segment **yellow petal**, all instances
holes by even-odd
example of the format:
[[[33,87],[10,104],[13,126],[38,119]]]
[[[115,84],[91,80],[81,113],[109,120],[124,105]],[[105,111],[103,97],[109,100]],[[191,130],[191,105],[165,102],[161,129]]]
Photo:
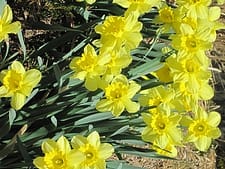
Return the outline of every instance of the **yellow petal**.
[[[11,69],[12,69],[23,74],[25,73],[25,70],[23,65],[18,61],[14,61],[11,65]]]
[[[211,138],[204,136],[202,136],[198,138],[194,143],[195,145],[198,150],[206,152],[208,149],[211,143]]]
[[[23,83],[25,84],[29,84],[33,88],[40,82],[41,78],[41,73],[40,71],[35,69],[30,69],[32,70],[29,70],[25,73]]]
[[[100,145],[100,138],[99,134],[95,131],[91,133],[87,138],[88,142],[94,147],[98,149]]]
[[[127,96],[129,97],[127,98],[132,98],[141,88],[141,86],[135,82],[133,81],[131,81],[129,87]]]
[[[113,146],[108,143],[104,143],[100,145],[99,152],[99,157],[103,159],[106,159],[112,156],[112,154],[114,151],[114,150]]]
[[[112,114],[116,117],[120,116],[123,111],[124,111],[125,107],[120,101],[113,104]]]
[[[21,27],[21,23],[18,21],[12,23],[11,24],[5,25],[3,27],[3,32],[6,33],[11,33],[16,34],[20,31]]]
[[[89,91],[93,91],[97,90],[98,87],[98,85],[99,87],[98,82],[100,78],[98,77],[92,77],[94,78],[90,77],[87,76],[85,82],[85,86]]]
[[[96,0],[87,0],[85,1],[89,4],[92,4],[96,2]]]
[[[210,112],[208,115],[208,117],[207,121],[210,125],[214,127],[218,126],[221,120],[221,116],[218,112],[212,111],[214,112]]]
[[[12,95],[11,104],[12,108],[16,109],[14,110],[19,110],[20,109],[24,106],[26,97],[25,95],[18,93],[14,93],[13,97]]]
[[[137,112],[140,108],[140,105],[138,103],[134,102],[129,99],[127,99],[123,101],[124,104],[126,109],[129,113],[133,113]]]
[[[49,168],[45,165],[44,158],[45,157],[38,157],[33,160],[33,164],[39,169],[47,169]]]
[[[6,87],[5,86],[1,86],[0,89],[0,97],[6,97],[6,96],[8,93],[8,91]]]
[[[113,0],[113,4],[114,3],[118,4],[124,8],[128,8],[131,3],[129,0]]]
[[[41,146],[43,153],[45,153],[45,154],[55,150],[58,148],[57,144],[54,140],[50,139],[45,140],[42,144],[42,148]]]
[[[209,10],[208,14],[209,12],[209,19],[210,21],[214,21],[219,19],[221,14],[221,8],[217,6],[213,6],[215,7],[210,7]]]
[[[104,100],[100,100],[96,105],[96,109],[101,112],[105,112],[110,111],[112,110],[113,102],[107,99],[102,99]]]
[[[67,154],[67,158],[68,160],[67,162],[68,166],[71,166],[71,169],[72,169],[72,166],[75,166],[75,168],[77,169],[76,167],[77,166],[79,165],[86,160],[86,158],[85,154],[81,152],[74,149],[72,150]],[[74,159],[76,159],[76,162],[74,162]]]
[[[81,135],[77,135],[73,137],[71,141],[72,146],[74,149],[78,149],[86,144],[87,144],[87,139]]]
[[[124,84],[124,85],[128,85],[129,84],[127,79],[126,76],[125,76],[121,74],[117,75],[113,80],[112,83],[120,82]]]
[[[212,137],[210,138],[216,139],[220,137],[221,136],[221,132],[219,128],[214,128],[210,130],[207,134],[207,136]]]
[[[4,8],[2,16],[2,21],[4,24],[8,24],[11,23],[12,19],[13,19],[12,12],[12,11],[9,5],[6,5]]]
[[[64,153],[67,154],[71,149],[70,145],[67,139],[63,136],[62,136],[57,140],[57,144],[59,149],[60,150]]]

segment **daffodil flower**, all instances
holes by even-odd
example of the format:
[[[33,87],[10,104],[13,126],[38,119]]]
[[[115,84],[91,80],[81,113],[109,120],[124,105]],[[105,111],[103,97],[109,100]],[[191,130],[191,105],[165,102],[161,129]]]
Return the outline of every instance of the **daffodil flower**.
[[[44,157],[38,157],[33,160],[34,165],[39,169],[76,169],[76,165],[77,167],[79,165],[79,161],[81,161],[85,159],[85,157],[82,153],[78,151],[72,150],[68,141],[64,136],[62,136],[55,142],[54,140],[50,139],[45,140],[42,144],[42,150],[44,154]]]
[[[178,127],[179,123],[181,119],[181,115],[180,115],[176,113],[171,113],[169,108],[166,106],[160,106],[156,108],[157,112],[158,113],[143,113],[142,115],[143,119],[147,126],[144,129],[142,133],[142,138],[143,140],[148,142],[155,143],[159,148],[164,149],[170,144],[178,145],[181,144],[182,137],[181,132],[181,131]]]
[[[95,27],[95,31],[101,35],[100,42],[102,44],[102,48],[108,48],[116,50],[118,50],[122,47],[124,47],[128,51],[137,47],[141,41],[142,40],[142,36],[140,32],[142,28],[142,23],[138,21],[138,17],[135,13],[131,13],[131,14],[125,17],[119,16],[108,16],[103,23],[98,25]]]
[[[110,57],[106,56],[108,55],[101,56],[97,55],[94,49],[91,45],[88,44],[84,49],[84,52],[81,57],[74,57],[69,65],[70,69],[74,70],[74,74],[72,76],[73,78],[77,78],[81,80],[85,81],[85,86],[88,90],[93,91],[97,90],[98,87],[101,80],[100,77],[102,75],[106,72],[107,68],[106,64],[110,61]]]
[[[11,65],[10,69],[1,71],[0,76],[0,81],[2,82],[2,86],[0,88],[0,97],[11,97],[11,105],[14,109],[18,110],[22,108],[25,103],[26,97],[28,97],[31,93],[34,87],[38,84],[41,79],[41,73],[39,70],[33,69],[26,71],[22,64],[18,61],[14,61]]]
[[[131,100],[134,96],[140,89],[141,87],[136,82],[127,80],[126,76],[119,74],[121,75],[117,75],[112,81],[105,89],[105,96],[106,98],[101,100],[96,104],[96,108],[97,110],[102,112],[111,111],[114,116],[119,116],[125,109],[130,113],[134,113],[138,111],[140,106],[138,103],[131,101]]]
[[[79,163],[79,165],[77,167],[77,169],[106,169],[106,164],[105,160],[111,156],[114,151],[114,150],[113,146],[108,143],[101,143],[99,134],[95,131],[94,131],[86,137],[84,137],[81,135],[77,135],[72,138],[71,143],[74,150],[82,154],[85,158],[83,159],[74,159],[75,163]]]
[[[177,0],[176,3],[180,6],[184,6],[188,11],[187,10],[187,15],[195,19],[200,18],[206,18],[207,16],[207,11],[208,7],[212,2],[212,0]]]
[[[181,123],[182,125],[187,127],[188,129],[188,131],[186,141],[189,142],[193,142],[197,149],[201,151],[207,151],[211,144],[212,140],[217,138],[220,137],[221,133],[220,128],[219,130],[218,126],[221,120],[221,117],[219,113],[214,111],[208,113],[200,107],[198,107],[196,111],[195,109],[194,116],[193,118],[192,118],[188,116],[184,116],[181,121]]]
[[[13,18],[12,11],[9,5],[5,5],[5,7],[4,7],[2,15],[0,17],[0,42],[4,40],[8,39],[8,34],[12,33],[14,34],[18,33],[21,28],[21,25],[19,21],[13,22],[12,23]]]

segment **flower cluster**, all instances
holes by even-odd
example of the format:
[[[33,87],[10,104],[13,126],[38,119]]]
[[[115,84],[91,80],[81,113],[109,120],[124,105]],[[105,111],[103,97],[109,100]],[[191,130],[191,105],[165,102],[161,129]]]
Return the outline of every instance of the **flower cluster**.
[[[113,146],[108,143],[101,143],[99,134],[95,131],[85,137],[81,135],[75,135],[71,141],[72,149],[69,142],[63,135],[55,142],[54,140],[50,139],[45,140],[42,144],[42,150],[44,154],[44,157],[39,157],[35,158],[33,162],[35,166],[39,169],[102,169],[106,168],[105,160],[111,156],[114,151]]]
[[[178,142],[178,138],[182,138],[183,143],[193,142],[197,149],[201,151],[207,151],[211,143],[212,139],[218,138],[221,134],[217,126],[218,126],[220,119],[219,113],[215,112],[210,112],[208,115],[203,108],[199,106],[199,101],[204,100],[210,100],[213,96],[213,89],[208,83],[212,74],[209,69],[210,59],[206,56],[205,51],[210,49],[216,37],[216,30],[224,28],[224,25],[217,21],[220,16],[220,7],[209,7],[211,0],[190,1],[176,0],[178,8],[173,8],[165,4],[162,4],[159,10],[159,15],[155,18],[154,22],[162,25],[159,29],[160,32],[166,33],[170,33],[171,44],[171,48],[164,48],[162,52],[170,55],[165,61],[164,66],[153,74],[161,81],[169,84],[164,87],[160,86],[143,91],[141,91],[140,103],[144,106],[155,106],[155,109],[150,109],[150,115],[143,114],[144,121],[147,125],[141,136],[145,141],[149,141],[153,143],[153,147],[160,147],[155,149],[158,153],[170,155],[169,154],[159,149],[160,148],[171,152],[171,156],[176,155],[175,150],[173,146],[181,144],[181,142]],[[177,132],[178,129],[173,128],[174,134],[170,137],[170,122],[172,122],[173,126],[182,126],[186,132]],[[173,118],[168,120],[170,116],[165,116],[163,112],[173,110]],[[160,137],[155,133],[160,133],[160,128],[168,135],[160,134]],[[174,141],[174,136],[177,140]],[[172,52],[174,49],[176,53]]]
[[[130,6],[136,9],[129,12],[129,16],[125,11],[125,16],[107,16],[103,23],[98,24],[95,28],[96,33],[101,34],[100,39],[95,41],[99,45],[98,53],[96,53],[95,49],[89,44],[84,48],[84,52],[81,56],[73,58],[70,64],[70,68],[74,71],[73,78],[77,78],[81,80],[85,81],[85,86],[88,90],[93,91],[100,89],[104,91],[105,95],[105,99],[100,100],[97,104],[96,107],[97,110],[103,112],[110,111],[115,116],[119,116],[125,110],[130,113],[136,113],[139,109],[140,105],[132,100],[135,94],[139,91],[141,87],[134,81],[130,80],[129,81],[125,75],[121,74],[123,69],[129,66],[132,61],[131,50],[137,48],[139,44],[143,38],[141,32],[142,27],[142,23],[138,21],[138,18],[142,12],[147,12],[153,6],[152,2],[146,2],[148,5],[147,9],[141,2],[133,3],[128,2],[120,4],[121,3],[116,1],[113,3],[117,3],[123,6],[125,4],[126,7]]]
[[[199,107],[199,101],[212,99],[213,93],[213,89],[208,83],[211,77],[211,73],[209,69],[210,59],[206,56],[205,51],[210,49],[216,37],[216,30],[224,28],[224,25],[217,21],[220,15],[220,7],[209,7],[211,0],[190,1],[176,0],[177,8],[172,8],[165,3],[158,0],[123,1],[117,0],[112,1],[126,9],[123,16],[107,16],[103,22],[95,27],[96,33],[101,34],[100,39],[96,40],[99,48],[97,54],[91,45],[87,45],[81,57],[75,57],[70,64],[70,68],[75,71],[73,77],[81,80],[85,80],[85,86],[88,90],[93,91],[100,89],[104,91],[104,99],[100,100],[96,105],[97,110],[103,112],[110,111],[116,117],[121,115],[124,110],[130,113],[135,113],[140,109],[140,105],[150,107],[149,112],[142,114],[143,119],[147,126],[142,133],[142,140],[153,143],[152,148],[161,154],[172,156],[176,156],[176,150],[175,146],[179,146],[187,142],[193,142],[200,151],[207,151],[212,139],[220,137],[220,132],[217,127],[219,122],[219,114],[214,112],[207,116],[203,108]],[[130,51],[138,47],[143,38],[141,32],[143,24],[137,19],[153,8],[158,8],[159,13],[154,20],[155,23],[160,25],[158,32],[170,34],[171,46],[162,49],[162,53],[167,56],[163,67],[152,74],[158,78],[160,82],[165,82],[165,86],[159,86],[141,91],[138,103],[131,100],[141,88],[136,82],[128,80],[126,76],[121,73],[123,69],[127,67],[131,63],[132,59],[130,55]],[[216,123],[211,119],[216,118]],[[180,128],[184,128],[185,132]],[[214,135],[211,131],[215,131]],[[198,113],[199,111],[205,113]]]

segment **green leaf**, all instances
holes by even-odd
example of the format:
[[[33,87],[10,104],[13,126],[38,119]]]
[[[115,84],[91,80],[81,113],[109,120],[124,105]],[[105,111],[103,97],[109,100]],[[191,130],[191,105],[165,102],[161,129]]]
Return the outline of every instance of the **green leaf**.
[[[140,66],[135,67],[131,69],[129,70],[131,71],[128,71],[129,76],[131,76],[131,79],[135,79],[142,76],[150,73],[151,72],[155,71],[159,69],[163,66],[163,63],[160,62],[160,58],[155,58],[148,62],[140,65]]]
[[[17,144],[15,145],[17,145],[20,152],[22,156],[25,161],[25,163],[32,163],[32,159],[29,154],[26,148],[23,144],[18,136],[17,137]]]
[[[81,119],[76,121],[74,124],[75,125],[87,124],[89,123],[98,122],[103,120],[110,119],[113,117],[111,113],[112,112],[107,112],[105,113],[98,113],[90,115]]]
[[[21,138],[23,141],[23,142],[35,140],[39,140],[39,138],[43,138],[48,134],[48,130],[44,127],[41,127],[40,129],[33,131],[30,133],[29,134],[25,133]]]
[[[61,75],[62,77],[62,73],[58,65],[58,64],[53,63],[53,68],[56,79],[58,83],[58,88],[60,89],[62,86],[62,82],[63,84],[62,80]]]
[[[26,55],[26,47],[24,41],[23,35],[21,30],[20,30],[17,35],[18,35],[18,37],[23,53],[24,59],[25,61]]]
[[[12,126],[14,119],[15,121],[16,115],[16,111],[15,110],[11,108],[9,111],[9,122],[10,126]]]
[[[122,133],[128,130],[130,126],[128,125],[126,125],[122,127],[110,135],[110,137],[121,134]]]
[[[57,126],[57,118],[54,116],[53,116],[50,118],[52,123],[56,128]]]

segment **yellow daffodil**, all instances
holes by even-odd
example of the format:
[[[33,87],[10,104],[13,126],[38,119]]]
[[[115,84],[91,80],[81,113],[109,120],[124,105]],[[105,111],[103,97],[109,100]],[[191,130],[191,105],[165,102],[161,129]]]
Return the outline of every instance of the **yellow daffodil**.
[[[102,49],[101,53],[103,54],[101,55],[109,55],[107,56],[111,59],[110,60],[106,65],[107,67],[107,71],[104,73],[107,74],[115,76],[121,73],[122,69],[125,68],[131,63],[132,59],[132,58],[128,52],[123,48],[119,49],[121,50],[108,50]]]
[[[77,57],[73,58],[69,66],[70,66],[70,69],[74,70],[73,78],[77,78],[81,80],[85,80],[85,86],[88,90],[93,91],[94,91],[99,87],[100,79],[101,81],[100,76],[104,74],[106,71],[107,70],[106,63],[110,61],[110,57],[109,57],[106,55],[102,56],[98,56],[92,46],[88,44],[84,49],[84,52],[81,57]]]
[[[12,22],[13,18],[12,11],[9,5],[5,5],[5,7],[4,7],[2,15],[0,17],[0,42],[4,40],[8,39],[8,34],[12,33],[14,34],[18,33],[21,28],[21,26],[20,22],[16,21],[17,22]]]
[[[220,29],[225,29],[225,25],[217,20],[219,19],[221,14],[221,10],[220,7],[215,6],[213,7],[208,8],[207,17],[203,19],[198,19],[198,29],[203,31],[208,32],[209,37],[208,35],[207,39],[209,42],[213,42],[215,41],[217,36],[216,35],[216,31]]]
[[[41,79],[41,72],[35,69],[30,69],[32,70],[25,71],[25,69],[21,63],[17,61],[14,61],[11,65],[10,69],[1,71],[0,76],[0,81],[2,82],[2,86],[0,88],[0,97],[12,97],[11,101],[11,105],[14,109],[18,110],[22,108],[25,103],[25,101],[26,97],[30,95],[34,87],[38,84]]]
[[[174,90],[168,87],[160,86],[156,86],[158,87],[151,88],[140,92],[141,94],[140,98],[139,96],[139,101],[142,106],[156,106],[156,107],[162,104],[170,105],[172,100],[174,99],[175,95],[175,94]]]
[[[181,24],[180,26],[180,30],[181,32],[177,34],[171,36],[172,42],[171,41],[172,47],[173,47],[178,50],[178,55],[182,56],[187,55],[194,55],[197,57],[198,57],[203,60],[203,59],[205,56],[205,51],[211,48],[212,47],[212,43],[208,41],[208,39],[209,33],[204,32],[206,31],[198,30],[193,30],[191,26],[186,24]]]
[[[177,58],[172,58],[172,57],[167,59],[167,63],[170,69],[171,75],[173,77],[173,81],[176,82],[188,82],[185,84],[188,91],[192,91],[191,93],[197,93],[201,85],[202,81],[208,81],[211,76],[211,72],[207,69],[208,67],[208,58],[204,57],[207,59],[205,61],[200,59],[196,57],[191,57],[185,56],[187,57]]]
[[[198,150],[203,151],[207,151],[210,146],[212,139],[216,139],[216,138],[220,137],[221,133],[218,127],[217,126],[219,125],[221,118],[220,114],[219,113],[214,111],[208,113],[204,111],[201,107],[198,107],[196,111],[195,109],[194,116],[193,118],[192,118],[188,116],[183,117],[182,121],[181,122],[182,125],[187,127],[188,128],[187,139],[185,139],[189,142],[193,142]]]
[[[114,116],[119,116],[124,110],[125,109],[130,113],[134,113],[138,111],[140,106],[139,105],[138,103],[131,101],[131,100],[134,96],[140,89],[141,87],[136,82],[127,80],[126,76],[122,75],[117,75],[112,81],[105,89],[105,99],[101,100],[96,104],[96,108],[97,110],[102,112],[111,111]]]
[[[177,21],[178,23],[178,19],[182,16],[181,15],[179,11],[179,8],[174,9],[170,7],[167,5],[162,5],[164,6],[160,7],[159,12],[159,16],[158,14],[154,20],[155,23],[159,24],[163,24],[160,28],[161,31],[163,32],[167,32],[171,31],[171,28],[172,30],[174,23],[175,25]]]
[[[212,0],[178,0],[176,1],[179,6],[183,6],[188,10],[187,15],[195,19],[200,18],[206,18],[207,16],[207,9],[210,4],[211,4]]]
[[[172,82],[173,80],[173,78],[170,74],[170,69],[167,63],[164,63],[163,67],[153,73],[152,74],[158,78],[161,82],[166,82],[164,83]]]
[[[153,6],[156,7],[154,6],[159,6],[161,2],[160,0],[113,0],[113,3],[115,3],[125,8],[129,8],[128,9],[126,13],[129,15],[131,12],[135,12],[134,11],[139,13],[140,15],[150,11]]]
[[[127,49],[128,51],[137,47],[142,39],[142,36],[140,32],[142,28],[142,23],[138,22],[137,15],[134,13],[131,14],[125,17],[119,16],[108,16],[103,23],[104,24],[100,24],[95,27],[95,31],[101,35],[100,42],[102,44],[102,48],[110,48],[112,51],[112,47],[114,50],[118,50],[122,47],[125,47],[126,51]]]
[[[42,144],[42,150],[44,154],[44,157],[38,157],[33,160],[34,165],[39,169],[76,169],[76,166],[78,166],[80,161],[84,160],[86,158],[85,157],[82,153],[78,151],[72,150],[68,141],[64,136],[62,136],[55,142],[54,140],[50,139],[45,140]]]
[[[99,134],[95,131],[88,135],[88,137],[87,138],[80,135],[77,135],[72,138],[71,143],[74,150],[79,152],[83,154],[86,157],[83,159],[73,159],[75,163],[78,162],[79,164],[79,166],[75,169],[106,169],[106,164],[105,160],[111,156],[114,151],[114,150],[113,146],[108,143],[101,143]]]
[[[148,142],[155,143],[160,148],[164,150],[169,143],[175,144],[177,145],[181,143],[182,138],[180,129],[178,128],[179,122],[181,118],[181,115],[173,113],[171,113],[169,108],[165,106],[160,106],[158,107],[157,108],[157,113],[152,113],[154,114],[148,113],[143,113],[142,115],[143,119],[147,126],[148,127],[145,127],[142,133],[142,138],[143,140]]]

